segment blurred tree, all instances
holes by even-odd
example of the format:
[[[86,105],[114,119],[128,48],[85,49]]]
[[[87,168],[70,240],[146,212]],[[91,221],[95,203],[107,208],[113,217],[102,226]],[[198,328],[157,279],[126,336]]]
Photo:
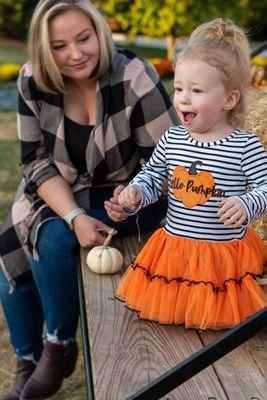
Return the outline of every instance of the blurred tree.
[[[267,0],[247,0],[247,18],[246,25],[248,33],[252,40],[259,41],[266,40],[267,36],[267,26],[266,22],[267,8]]]
[[[134,4],[135,4],[135,0],[105,0],[99,1],[99,0],[95,2],[97,3],[101,3],[101,7],[105,14],[112,17],[118,22],[120,26],[122,31],[127,32],[130,30],[131,24],[131,9]]]
[[[108,15],[112,15],[119,23],[123,31],[127,32],[131,37],[140,34],[150,37],[157,38],[165,37],[167,42],[168,52],[168,59],[173,59],[174,38],[184,36],[190,34],[195,27],[206,20],[216,17],[232,18],[242,26],[246,21],[246,7],[249,0],[229,0],[225,1],[217,0],[207,0],[203,3],[198,0],[102,0],[102,5],[104,10]]]
[[[233,19],[240,25],[248,30],[252,39],[257,40],[262,40],[266,39],[267,29],[266,21],[267,7],[267,0],[206,0],[204,3],[197,0],[91,0],[96,6],[106,14],[111,17],[110,26],[118,28],[132,36],[140,34],[156,38],[166,37],[171,50],[174,38],[188,35],[198,25],[204,21],[219,16]],[[28,27],[33,10],[37,3],[37,0],[0,0],[0,36],[4,37],[20,39],[26,39]],[[114,21],[118,22],[118,26]]]
[[[20,39],[24,40],[26,38],[29,22],[34,8],[37,2],[33,0],[0,0],[0,36],[2,37]]]

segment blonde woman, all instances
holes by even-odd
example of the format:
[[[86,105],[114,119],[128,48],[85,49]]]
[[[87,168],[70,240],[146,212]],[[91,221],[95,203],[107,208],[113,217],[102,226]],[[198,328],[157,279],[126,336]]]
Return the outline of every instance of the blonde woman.
[[[106,234],[111,226],[116,228],[120,236],[136,233],[135,218],[126,220],[117,201],[122,185],[128,182],[139,169],[140,159],[149,157],[162,131],[177,122],[177,117],[154,69],[130,52],[115,50],[108,26],[93,5],[88,0],[42,0],[38,4],[32,17],[29,33],[30,62],[23,66],[18,81],[19,96],[18,117],[18,127],[21,146],[21,166],[23,177],[10,213],[2,229],[0,239],[1,270],[0,291],[2,304],[10,331],[11,341],[19,361],[15,385],[3,400],[24,400],[49,398],[58,391],[64,378],[70,376],[74,370],[77,357],[76,332],[79,315],[75,253],[78,246],[91,247],[103,243]],[[141,230],[150,229],[165,216],[166,202],[162,200],[139,215]],[[114,213],[116,222],[108,218],[103,202],[112,196],[107,203]],[[46,329],[42,340],[44,321]]]

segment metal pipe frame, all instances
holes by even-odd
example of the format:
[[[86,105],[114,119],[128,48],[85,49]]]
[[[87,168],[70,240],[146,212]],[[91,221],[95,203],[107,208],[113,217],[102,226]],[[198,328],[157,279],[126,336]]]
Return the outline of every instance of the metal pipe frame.
[[[82,337],[83,352],[85,369],[86,386],[87,394],[87,400],[95,400],[94,391],[93,379],[92,374],[91,360],[89,340],[89,335],[87,321],[85,300],[82,273],[81,268],[80,253],[80,249],[78,249],[76,255],[76,259],[78,282],[79,301],[80,311],[80,318]]]
[[[255,48],[251,50],[249,54],[250,58],[252,58],[256,56],[262,52],[263,51],[267,49],[267,40],[265,41]]]

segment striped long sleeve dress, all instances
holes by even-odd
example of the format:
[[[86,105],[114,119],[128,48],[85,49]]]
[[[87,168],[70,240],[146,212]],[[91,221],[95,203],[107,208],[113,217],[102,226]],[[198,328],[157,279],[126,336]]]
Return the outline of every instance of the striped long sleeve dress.
[[[267,305],[267,298],[255,279],[262,273],[263,265],[267,260],[267,248],[254,231],[248,226],[250,222],[260,217],[267,209],[267,155],[256,135],[237,129],[228,136],[221,140],[205,143],[194,140],[183,126],[171,128],[162,136],[149,161],[130,183],[138,186],[142,193],[140,208],[156,201],[160,195],[164,182],[168,179],[168,208],[165,226],[154,233],[141,252],[128,268],[121,281],[115,296],[129,307],[137,311],[140,317],[166,324],[185,324],[185,328],[212,329],[220,329],[234,326],[259,309]],[[238,197],[247,211],[247,218],[244,224],[237,228],[231,226],[225,227],[218,217],[218,203],[232,196]]]

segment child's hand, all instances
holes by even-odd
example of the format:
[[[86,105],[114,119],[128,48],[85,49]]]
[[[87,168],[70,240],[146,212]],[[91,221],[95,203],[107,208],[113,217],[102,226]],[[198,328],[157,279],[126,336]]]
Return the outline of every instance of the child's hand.
[[[227,200],[219,202],[217,204],[220,208],[218,212],[219,217],[219,221],[224,223],[224,226],[232,226],[235,228],[239,227],[243,224],[247,217],[247,212],[243,204],[240,199],[233,197],[231,197],[227,199]]]
[[[119,203],[118,198],[121,192],[123,191],[124,187],[123,185],[119,185],[119,186],[115,188],[113,195],[110,199],[104,202],[104,206],[106,210],[108,215],[112,220],[116,222],[120,222],[126,219],[127,215],[123,213],[121,205]]]
[[[136,206],[140,202],[142,197],[141,192],[136,186],[127,186],[120,194],[118,199],[119,203],[123,208],[127,208],[130,210],[135,210]]]

